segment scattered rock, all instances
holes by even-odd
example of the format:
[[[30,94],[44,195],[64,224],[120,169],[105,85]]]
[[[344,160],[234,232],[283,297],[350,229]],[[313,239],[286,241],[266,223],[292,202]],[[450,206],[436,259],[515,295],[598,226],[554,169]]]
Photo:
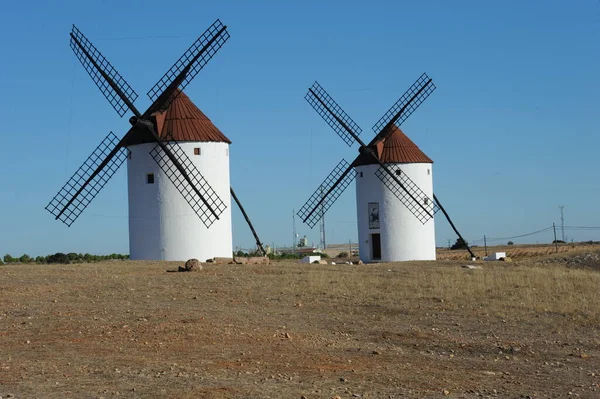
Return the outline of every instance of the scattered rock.
[[[450,391],[447,389],[442,389],[442,393],[445,397],[446,396],[450,395]]]
[[[512,259],[510,257],[506,256],[507,257],[502,257],[498,260],[500,261],[507,262],[512,262]]]
[[[214,259],[214,263],[221,264],[230,264],[234,263],[234,259],[230,257],[215,257]]]
[[[362,260],[358,260],[357,264],[360,265],[364,265],[364,262]]]
[[[206,261],[204,262],[209,263],[215,263],[215,260],[211,258],[212,259],[206,259]]]
[[[187,272],[198,271],[202,270],[202,265],[200,261],[194,258],[190,259],[186,262],[184,267],[179,266],[178,269],[179,272]]]
[[[240,264],[261,265],[267,265],[270,263],[270,259],[266,256],[262,256],[258,257],[237,257],[233,258],[233,263]]]
[[[328,264],[326,260],[320,259],[322,260],[317,261],[319,265],[320,264],[326,265]]]
[[[472,265],[463,265],[462,268],[466,268],[471,270],[478,269],[482,269],[482,266]]]

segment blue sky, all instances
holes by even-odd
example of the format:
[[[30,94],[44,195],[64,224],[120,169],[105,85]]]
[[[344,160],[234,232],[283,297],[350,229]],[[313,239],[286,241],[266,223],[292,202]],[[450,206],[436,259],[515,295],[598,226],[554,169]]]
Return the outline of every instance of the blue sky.
[[[218,17],[228,26],[232,37],[185,91],[233,142],[230,152],[232,184],[266,244],[289,245],[292,239],[292,209],[298,209],[342,157],[351,162],[358,148],[348,148],[303,99],[306,89],[317,79],[362,128],[365,142],[372,137],[371,127],[423,71],[429,74],[439,88],[401,127],[434,161],[434,190],[467,240],[474,241],[484,236],[506,237],[537,230],[560,222],[559,205],[565,205],[565,224],[572,226],[599,226],[600,111],[600,2],[596,1],[417,1],[275,1],[163,2],[129,1],[6,3],[0,15],[0,136],[4,147],[0,159],[0,253],[40,255],[57,252],[128,253],[126,171],[123,167],[70,229],[43,210],[46,204],[110,130],[121,136],[129,126],[126,118],[119,118],[85,73],[68,46],[68,32],[75,23],[140,94],[136,106],[144,110],[149,103],[145,93],[201,33]],[[353,184],[326,215],[328,242],[356,241],[355,190]],[[234,245],[249,248],[254,241],[238,210],[233,209]],[[456,238],[441,214],[435,217],[438,246]],[[600,230],[567,232],[575,240],[600,239]],[[318,226],[313,231],[296,219],[298,233],[318,243]],[[515,242],[551,241],[550,232],[515,240]]]

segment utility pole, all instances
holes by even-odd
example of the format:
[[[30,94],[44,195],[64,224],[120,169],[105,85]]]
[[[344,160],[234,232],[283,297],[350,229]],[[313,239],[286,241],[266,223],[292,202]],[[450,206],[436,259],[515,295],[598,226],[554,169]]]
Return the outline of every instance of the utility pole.
[[[487,246],[486,235],[484,235],[484,241],[485,255],[488,256]]]
[[[326,236],[325,225],[325,221],[324,214],[325,216],[324,208],[324,204],[322,201],[320,212],[321,212],[320,227],[320,244],[321,250],[325,250],[326,248]],[[321,185],[321,197],[323,197],[323,188]]]
[[[292,212],[293,224],[293,237],[292,250],[292,254],[295,255],[296,253],[296,240],[297,236],[296,232],[295,215],[295,211],[293,208]]]
[[[553,223],[554,239],[556,253],[558,253],[558,245],[556,233],[556,228],[555,223]]]
[[[560,205],[562,206],[559,206],[561,214],[561,225],[562,241],[565,242],[566,242],[565,232],[564,219],[564,205]]]

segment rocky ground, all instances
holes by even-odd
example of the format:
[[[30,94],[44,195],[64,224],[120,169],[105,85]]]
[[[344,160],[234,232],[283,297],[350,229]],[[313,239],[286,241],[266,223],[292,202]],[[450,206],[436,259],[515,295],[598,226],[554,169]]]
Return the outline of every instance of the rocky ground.
[[[566,267],[579,268],[590,269],[600,271],[600,251],[592,251],[578,254],[571,256],[563,256],[553,257],[549,259],[542,260],[538,263],[543,264],[560,264],[568,266]]]
[[[0,396],[18,398],[309,398],[600,398],[600,326],[599,302],[600,271],[569,267],[597,262],[599,254],[578,254],[582,260],[554,258],[533,263],[479,263],[482,269],[466,270],[460,262],[421,262],[373,265],[302,265],[290,262],[261,265],[226,265],[206,264],[196,273],[166,273],[182,264],[154,262],[109,262],[97,264],[51,266],[31,265],[0,266]]]

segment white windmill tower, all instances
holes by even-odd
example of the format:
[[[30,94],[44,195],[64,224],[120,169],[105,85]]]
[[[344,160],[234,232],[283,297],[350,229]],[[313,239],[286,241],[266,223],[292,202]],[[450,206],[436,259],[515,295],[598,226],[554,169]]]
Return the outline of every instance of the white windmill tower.
[[[436,260],[434,218],[422,224],[384,183],[376,174],[380,167],[377,162],[365,154],[361,154],[353,164],[356,172],[356,195],[359,249],[360,257],[363,262],[385,261]],[[406,174],[424,194],[422,198],[423,205],[428,206],[433,194],[432,165],[433,161],[425,154],[397,127],[393,126],[392,134],[375,142],[373,146],[380,161],[387,166],[398,176]]]
[[[229,146],[231,142],[193,103],[185,93],[180,93],[166,110],[153,116],[159,137],[177,141],[180,149],[187,154],[190,161],[209,183],[217,197],[223,199],[218,205],[221,212],[218,219],[208,227],[194,213],[184,196],[179,193],[180,182],[172,182],[171,178],[155,160],[152,151],[156,142],[143,142],[143,135],[132,135],[132,139],[125,143],[130,152],[128,160],[129,228],[130,259],[177,260],[196,258],[202,260],[217,257],[231,257],[232,251],[231,209],[230,202]]]
[[[74,25],[71,34],[70,46],[90,76],[118,114],[122,117],[129,109],[134,115],[129,120],[132,126],[120,140],[111,131],[45,208],[69,227],[101,190],[127,158],[128,162],[130,249],[131,259],[184,260],[190,258],[206,259],[219,256],[228,257],[232,255],[231,209],[229,194],[236,201],[256,240],[258,251],[265,255],[263,247],[247,215],[229,182],[229,141],[182,91],[230,37],[226,27],[218,19],[201,35],[148,93],[152,103],[143,114],[133,105],[137,97],[136,93],[104,57]]]
[[[433,218],[438,209],[442,211],[461,240],[461,236],[437,198],[433,193],[432,176],[432,161],[398,128],[435,89],[435,85],[427,75],[423,74],[384,115],[372,129],[378,134],[366,145],[359,137],[362,130],[341,108],[316,81],[309,90],[305,98],[343,140],[350,146],[356,141],[360,144],[359,155],[351,165],[344,158],[326,178],[297,214],[312,228],[356,177],[358,230],[360,259],[366,262],[382,261],[435,260],[435,234]],[[474,253],[467,247],[472,257]]]

